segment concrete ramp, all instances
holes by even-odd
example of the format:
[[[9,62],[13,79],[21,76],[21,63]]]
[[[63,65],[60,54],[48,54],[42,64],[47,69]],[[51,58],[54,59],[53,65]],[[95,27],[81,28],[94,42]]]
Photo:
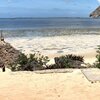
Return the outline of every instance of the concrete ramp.
[[[83,69],[81,70],[82,72],[88,80],[89,81],[93,83],[94,82],[98,82],[99,81],[100,83],[100,69],[96,68],[91,68],[89,69]]]

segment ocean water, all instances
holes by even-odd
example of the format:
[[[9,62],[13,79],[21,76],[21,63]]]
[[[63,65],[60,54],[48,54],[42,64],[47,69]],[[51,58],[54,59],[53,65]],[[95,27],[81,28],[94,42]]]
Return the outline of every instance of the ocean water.
[[[3,35],[4,33],[5,37],[22,37],[39,36],[59,36],[63,35],[78,34],[100,34],[100,19],[84,18],[14,18],[12,19],[0,19],[0,29],[3,30]]]

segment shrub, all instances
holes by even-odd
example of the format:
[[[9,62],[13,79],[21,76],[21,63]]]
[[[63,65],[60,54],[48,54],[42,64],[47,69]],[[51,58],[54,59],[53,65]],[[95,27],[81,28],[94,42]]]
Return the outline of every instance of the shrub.
[[[19,55],[19,56],[15,63],[11,64],[10,65],[10,69],[13,71],[33,71],[38,69],[42,69],[46,67],[48,65],[45,65],[49,62],[49,58],[46,56],[41,55],[39,52],[38,53],[30,54],[29,57],[24,54]]]
[[[48,69],[58,69],[59,68],[56,64],[52,64],[50,65],[49,65],[45,68]]]
[[[77,68],[81,67],[81,64],[84,63],[84,60],[82,56],[78,56],[70,54],[68,55],[59,57],[55,57],[55,63],[57,68]]]
[[[96,64],[95,64],[97,68],[100,68],[100,45],[99,45],[96,52],[97,52],[96,58],[97,58]]]

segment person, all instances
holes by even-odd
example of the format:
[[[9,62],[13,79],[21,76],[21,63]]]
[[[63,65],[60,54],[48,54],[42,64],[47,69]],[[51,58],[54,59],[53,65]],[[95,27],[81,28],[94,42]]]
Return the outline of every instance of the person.
[[[3,64],[2,68],[2,72],[5,72],[5,66]]]
[[[2,68],[2,72],[5,72],[5,67],[4,62],[3,64],[0,60],[0,68]]]

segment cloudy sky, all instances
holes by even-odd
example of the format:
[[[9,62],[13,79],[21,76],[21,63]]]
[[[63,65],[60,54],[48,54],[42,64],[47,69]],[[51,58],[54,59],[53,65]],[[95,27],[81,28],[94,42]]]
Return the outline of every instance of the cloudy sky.
[[[98,7],[100,3],[99,2],[100,0],[0,0],[0,17],[88,17],[90,13],[91,12],[97,7]]]

